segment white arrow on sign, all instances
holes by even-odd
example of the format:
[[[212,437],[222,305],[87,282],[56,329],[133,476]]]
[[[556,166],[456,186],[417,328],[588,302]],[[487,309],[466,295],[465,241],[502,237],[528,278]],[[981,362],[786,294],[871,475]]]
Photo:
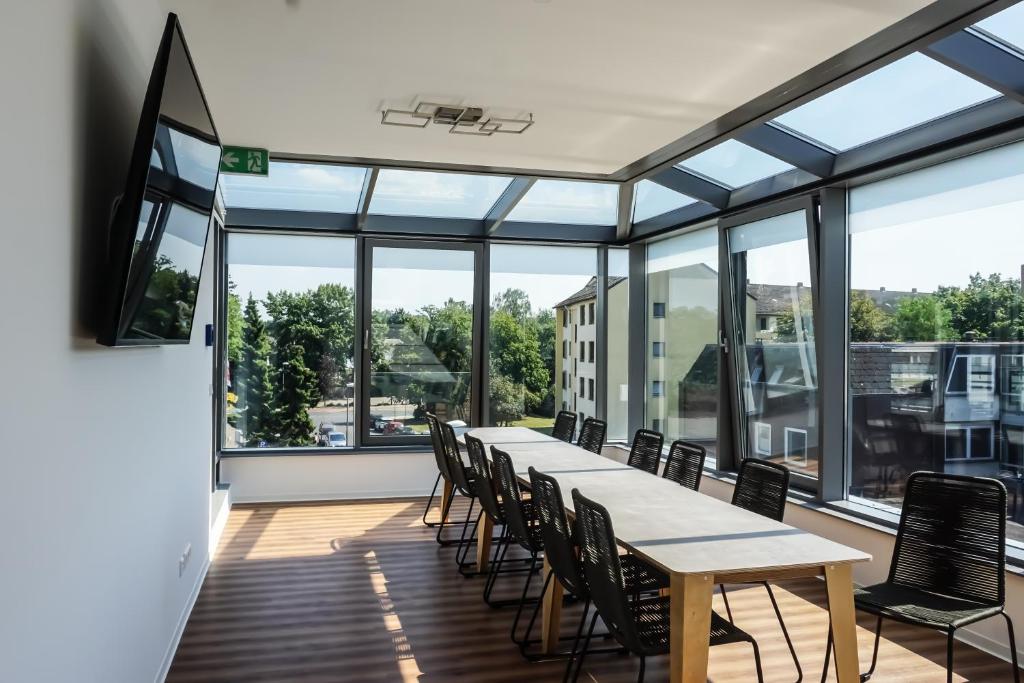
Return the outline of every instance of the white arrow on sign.
[[[227,152],[222,156],[221,163],[231,168],[232,168],[241,161],[233,152]]]

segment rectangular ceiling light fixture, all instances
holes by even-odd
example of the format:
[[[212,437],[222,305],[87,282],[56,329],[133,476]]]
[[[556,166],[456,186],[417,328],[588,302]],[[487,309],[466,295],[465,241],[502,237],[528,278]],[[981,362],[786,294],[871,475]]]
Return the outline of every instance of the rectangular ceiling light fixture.
[[[381,111],[381,124],[402,127],[425,128],[431,123],[448,126],[448,132],[452,134],[490,136],[495,133],[518,134],[525,132],[534,122],[532,113],[528,113],[525,118],[498,117],[485,115],[483,108],[425,102],[421,102],[411,110],[392,108],[387,108]]]

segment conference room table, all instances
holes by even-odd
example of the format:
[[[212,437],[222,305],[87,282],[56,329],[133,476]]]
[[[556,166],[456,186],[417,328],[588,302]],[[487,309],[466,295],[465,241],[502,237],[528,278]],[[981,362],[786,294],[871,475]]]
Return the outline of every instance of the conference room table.
[[[573,514],[572,488],[608,508],[619,546],[660,568],[670,576],[670,680],[674,683],[706,683],[707,674],[712,596],[715,584],[756,582],[824,575],[835,646],[835,657],[839,683],[860,681],[853,596],[852,565],[872,559],[870,555],[800,529],[770,519],[603,456],[522,427],[474,428],[467,433],[511,455],[518,479],[529,485],[529,466],[558,480],[569,515]],[[552,653],[558,641],[563,593],[560,582],[552,580],[542,602],[542,647]],[[477,560],[479,569],[485,570],[493,531],[491,521],[484,514],[478,532]]]

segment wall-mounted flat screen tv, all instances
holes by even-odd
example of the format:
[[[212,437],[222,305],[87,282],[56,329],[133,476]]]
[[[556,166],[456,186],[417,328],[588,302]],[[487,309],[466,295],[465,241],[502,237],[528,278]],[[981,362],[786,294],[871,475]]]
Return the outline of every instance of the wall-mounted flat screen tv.
[[[111,346],[187,344],[190,340],[207,237],[214,203],[221,152],[220,141],[176,15],[169,14],[144,101],[125,190],[118,203],[110,229],[105,273],[108,278],[104,317],[98,336],[99,343]]]

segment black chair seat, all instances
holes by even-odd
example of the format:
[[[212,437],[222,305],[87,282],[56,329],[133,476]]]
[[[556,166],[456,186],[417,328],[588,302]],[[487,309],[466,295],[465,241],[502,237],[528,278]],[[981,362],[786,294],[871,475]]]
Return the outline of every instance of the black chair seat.
[[[645,592],[670,587],[670,578],[667,574],[650,564],[632,555],[620,555],[620,561],[622,569],[623,579],[627,592]]]
[[[983,603],[962,598],[886,583],[882,583],[854,590],[856,607],[866,612],[896,620],[935,627],[945,630],[950,627],[958,628],[1000,614],[1003,606]]]
[[[670,643],[670,597],[645,598],[634,604],[639,633],[649,655],[669,653]],[[710,646],[744,642],[752,642],[752,638],[745,632],[715,612],[711,611]]]

